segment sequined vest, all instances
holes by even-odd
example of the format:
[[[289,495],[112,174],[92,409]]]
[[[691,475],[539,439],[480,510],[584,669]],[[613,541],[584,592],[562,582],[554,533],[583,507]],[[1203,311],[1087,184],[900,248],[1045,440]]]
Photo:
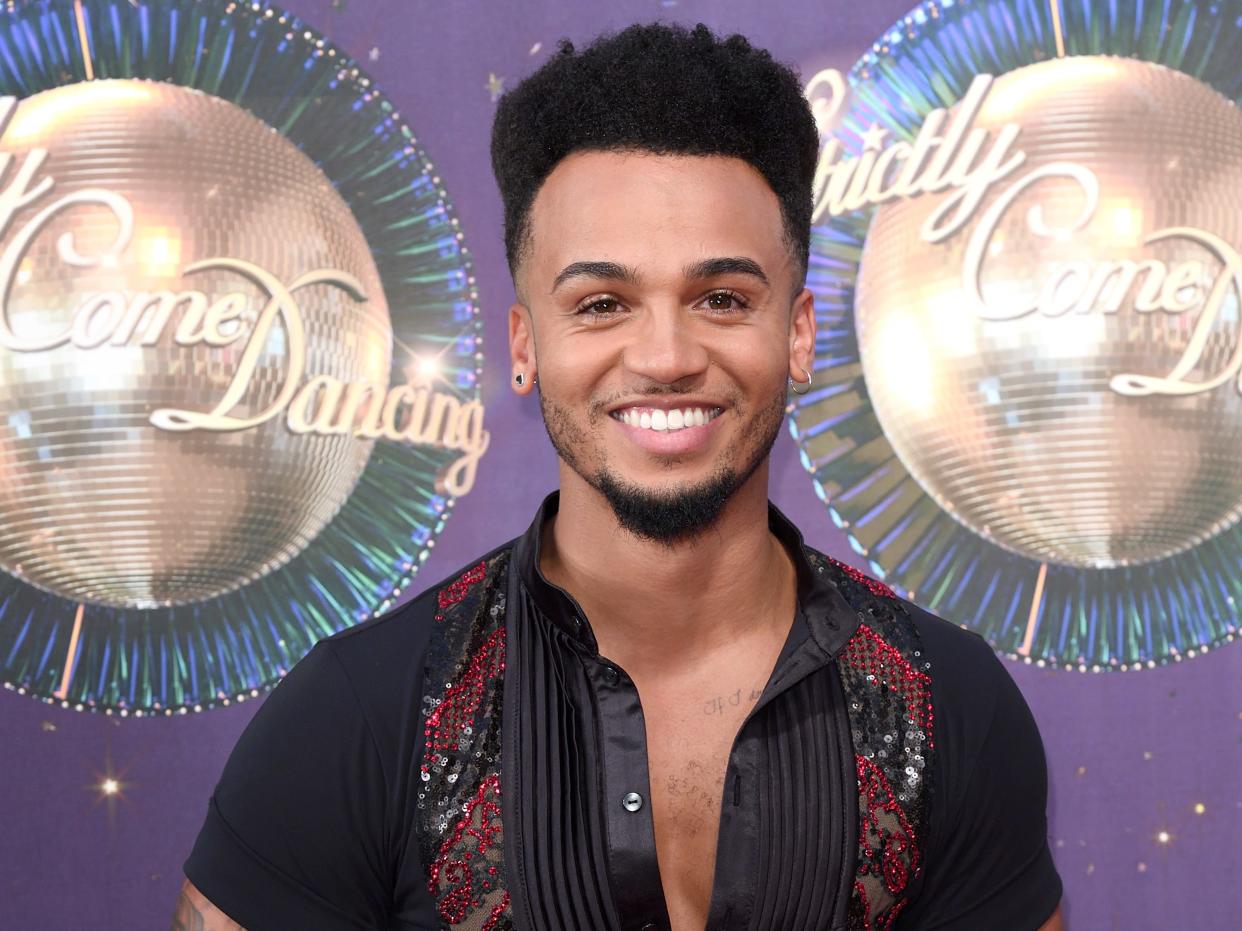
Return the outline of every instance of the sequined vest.
[[[505,878],[501,810],[501,706],[505,660],[505,610],[510,550],[506,548],[470,569],[437,592],[436,631],[428,649],[424,702],[424,744],[416,832],[431,894],[444,925],[480,931],[515,930]],[[805,550],[811,563],[828,575],[857,614],[860,624],[837,658],[848,710],[858,786],[858,842],[855,857],[844,862],[855,871],[846,927],[852,931],[889,931],[907,902],[906,892],[923,863],[933,751],[931,684],[916,628],[900,599],[882,583],[814,550]]]

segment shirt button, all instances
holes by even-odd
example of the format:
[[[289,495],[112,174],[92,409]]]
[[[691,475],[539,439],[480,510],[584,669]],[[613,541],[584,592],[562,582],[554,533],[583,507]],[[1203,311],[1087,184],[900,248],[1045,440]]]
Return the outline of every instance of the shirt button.
[[[606,683],[611,686],[616,685],[619,679],[619,674],[616,668],[610,665],[604,665],[603,676]]]
[[[642,807],[643,799],[639,793],[631,792],[625,795],[622,800],[622,804],[625,809],[630,812],[636,812]]]

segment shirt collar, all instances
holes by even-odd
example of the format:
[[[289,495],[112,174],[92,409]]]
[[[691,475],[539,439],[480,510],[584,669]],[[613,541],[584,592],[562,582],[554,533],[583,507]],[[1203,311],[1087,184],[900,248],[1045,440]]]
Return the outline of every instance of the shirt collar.
[[[811,636],[827,656],[835,656],[853,633],[860,619],[827,574],[817,569],[807,557],[805,545],[800,530],[769,501],[769,527],[786,548],[795,564],[797,576],[797,599]],[[571,595],[548,580],[539,568],[543,529],[559,507],[559,490],[545,498],[529,528],[514,544],[513,565],[530,596],[545,617],[558,627],[572,640],[593,654],[598,652],[597,644],[584,611]]]

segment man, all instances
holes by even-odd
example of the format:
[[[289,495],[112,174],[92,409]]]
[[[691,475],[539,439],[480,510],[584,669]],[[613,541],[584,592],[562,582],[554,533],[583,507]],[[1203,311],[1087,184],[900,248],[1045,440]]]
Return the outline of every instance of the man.
[[[268,698],[230,756],[186,869],[182,926],[272,928],[634,929],[950,929],[1012,931],[1059,928],[1060,883],[1045,840],[1046,766],[1037,730],[1019,691],[983,640],[896,597],[884,585],[805,547],[796,529],[768,503],[769,453],[782,425],[788,389],[807,391],[814,365],[815,315],[805,280],[817,132],[795,75],[736,35],[720,42],[704,27],[636,26],[577,53],[569,46],[500,102],[493,133],[493,163],[505,205],[506,249],[519,301],[508,312],[514,390],[537,395],[559,462],[560,493],[547,498],[528,531],[402,607],[320,642]]]

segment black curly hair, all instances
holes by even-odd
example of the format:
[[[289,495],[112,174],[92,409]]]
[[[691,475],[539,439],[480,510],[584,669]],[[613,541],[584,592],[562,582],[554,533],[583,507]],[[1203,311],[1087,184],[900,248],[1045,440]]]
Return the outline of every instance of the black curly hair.
[[[690,31],[680,25],[636,24],[616,34],[601,36],[581,52],[565,39],[551,59],[500,99],[493,125],[491,147],[492,166],[504,204],[506,257],[515,278],[527,235],[529,210],[542,183],[562,159],[576,151],[646,151],[661,154],[737,156],[758,170],[778,197],[790,246],[805,273],[809,252],[812,186],[818,153],[818,131],[796,73],[736,33],[722,40],[702,23]]]

